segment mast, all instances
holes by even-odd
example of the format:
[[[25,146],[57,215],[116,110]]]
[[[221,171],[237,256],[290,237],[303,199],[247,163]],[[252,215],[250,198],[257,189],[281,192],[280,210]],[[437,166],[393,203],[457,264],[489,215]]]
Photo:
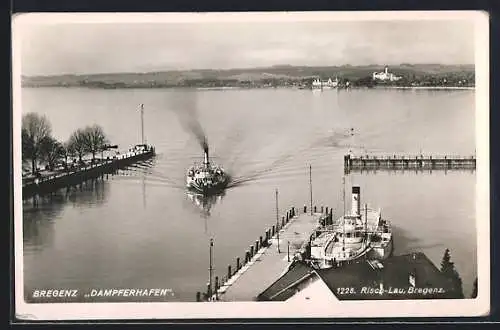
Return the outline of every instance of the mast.
[[[343,177],[343,216],[345,216],[345,177]]]
[[[140,104],[141,120],[141,143],[143,146],[145,142],[144,139],[144,104]]]
[[[276,189],[275,193],[276,211],[276,223],[277,241],[277,245],[278,253],[280,253],[279,238],[279,216],[278,199],[278,189]]]
[[[343,245],[342,250],[345,251],[345,175],[343,178],[343,213],[342,220],[343,232],[342,239]]]
[[[312,167],[310,164],[309,169],[309,179],[310,197],[310,214],[313,215],[313,205],[312,207],[313,201],[312,184]]]
[[[367,205],[365,202],[365,239],[367,243],[368,239],[367,232],[368,231],[367,226]]]

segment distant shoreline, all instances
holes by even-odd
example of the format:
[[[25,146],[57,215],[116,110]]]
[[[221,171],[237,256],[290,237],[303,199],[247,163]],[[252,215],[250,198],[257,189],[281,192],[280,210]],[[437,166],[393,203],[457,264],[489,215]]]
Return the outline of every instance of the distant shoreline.
[[[305,88],[301,88],[294,86],[272,86],[250,87],[233,86],[213,87],[199,87],[177,86],[138,86],[116,87],[83,86],[48,85],[38,86],[26,85],[20,87],[25,88],[83,88],[87,89],[110,90],[142,89],[193,89],[202,91],[219,90],[245,90],[268,89],[289,89],[298,90],[321,91],[320,89]],[[345,87],[337,88],[325,88],[324,91],[335,90],[358,89],[390,89],[413,90],[475,90],[475,86],[379,86],[370,87],[366,86],[354,86],[346,88]]]
[[[375,89],[413,89],[434,90],[438,90],[442,89],[447,90],[475,90],[475,86],[376,86]]]

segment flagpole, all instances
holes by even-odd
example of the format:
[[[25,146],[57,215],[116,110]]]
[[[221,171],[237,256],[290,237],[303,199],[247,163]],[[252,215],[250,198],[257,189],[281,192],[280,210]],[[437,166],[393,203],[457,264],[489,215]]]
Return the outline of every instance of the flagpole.
[[[310,214],[313,215],[313,205],[312,207],[313,201],[312,183],[312,167],[310,164],[309,169],[309,179],[310,197]]]
[[[140,105],[141,117],[141,144],[144,145],[144,117],[144,104],[142,104]]]

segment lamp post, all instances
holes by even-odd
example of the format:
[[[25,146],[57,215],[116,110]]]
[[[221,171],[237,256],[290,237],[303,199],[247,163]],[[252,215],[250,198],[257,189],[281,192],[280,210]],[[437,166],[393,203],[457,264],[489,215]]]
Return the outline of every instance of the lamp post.
[[[214,245],[213,238],[210,238],[210,242],[209,259],[209,275],[208,294],[208,299],[211,299],[212,295],[212,287],[213,267],[213,247]]]

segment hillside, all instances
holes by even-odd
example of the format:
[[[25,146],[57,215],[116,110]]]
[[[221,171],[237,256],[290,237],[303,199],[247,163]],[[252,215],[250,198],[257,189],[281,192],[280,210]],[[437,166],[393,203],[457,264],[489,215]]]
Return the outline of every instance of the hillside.
[[[266,68],[249,68],[243,69],[170,71],[142,73],[117,73],[82,75],[36,76],[22,76],[23,87],[61,86],[68,87],[82,86],[100,88],[139,88],[162,87],[218,87],[223,86],[254,87],[265,86],[306,84],[315,77],[319,77],[323,79],[337,77],[342,80],[357,81],[362,81],[371,76],[373,71],[383,71],[383,65],[351,66],[352,65],[316,67],[280,65]],[[388,69],[397,75],[404,77],[405,82],[432,78],[437,79],[445,77],[449,80],[454,76],[458,79],[474,80],[474,65],[409,64],[403,64],[396,66],[392,66]]]

